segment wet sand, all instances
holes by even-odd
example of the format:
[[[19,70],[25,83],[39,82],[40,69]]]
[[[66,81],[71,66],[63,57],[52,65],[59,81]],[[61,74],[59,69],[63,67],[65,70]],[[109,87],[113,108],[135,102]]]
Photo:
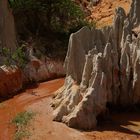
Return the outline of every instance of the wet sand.
[[[19,95],[15,96],[12,98],[6,101],[0,103],[0,140],[13,140],[13,137],[16,130],[15,127],[11,124],[11,120],[15,117],[17,113],[24,111],[31,105],[37,102],[42,100],[44,98],[49,97],[53,94],[51,93],[55,91],[64,84],[64,79],[58,79],[60,80],[55,80],[38,84],[33,84],[35,85],[30,86],[25,90],[20,93]]]
[[[67,140],[140,140],[140,114],[138,113],[124,113],[116,114],[116,113],[111,115],[109,120],[106,120],[99,124],[99,125],[96,130],[88,132],[79,131],[68,127],[65,124],[52,121],[52,111],[53,111],[50,105],[52,98],[53,93],[60,87],[64,84],[64,79],[58,79],[52,81],[41,83],[37,85],[32,86],[28,88],[20,94],[8,100],[1,103],[0,106],[0,140],[14,140],[13,137],[15,133],[16,129],[10,122],[15,116],[16,114],[25,110],[31,110],[36,113],[36,117],[32,120],[27,128],[31,134],[31,136],[27,139],[30,140],[62,140],[60,139]]]

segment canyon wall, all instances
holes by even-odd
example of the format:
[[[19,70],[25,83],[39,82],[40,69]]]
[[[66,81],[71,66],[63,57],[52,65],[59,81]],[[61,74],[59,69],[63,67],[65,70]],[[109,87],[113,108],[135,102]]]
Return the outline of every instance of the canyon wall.
[[[2,65],[0,68],[0,97],[5,97],[3,98],[13,95],[22,88],[22,73],[20,69],[18,67],[14,66],[8,66],[3,65],[4,61],[5,61],[5,57],[4,59],[2,52],[3,54],[3,48],[7,48],[11,50],[11,52],[15,50],[17,46],[16,34],[15,29],[14,18],[12,14],[12,10],[11,10],[7,0],[0,0],[0,65]]]
[[[23,79],[22,72],[17,66],[1,66],[0,69],[0,100],[1,98],[1,97],[6,98],[7,98],[14,95],[16,93],[21,89],[22,89],[22,83]]]
[[[12,10],[11,10],[7,0],[0,0],[0,50],[5,47],[8,48],[12,49],[10,50],[15,50],[16,46],[17,48],[16,36],[15,29],[14,18],[12,14]]]
[[[88,27],[84,27],[80,30],[70,36],[68,50],[67,55],[65,61],[66,77],[64,86],[56,92],[52,105],[54,109],[54,120],[57,121],[66,123],[68,126],[81,129],[92,129],[96,127],[97,123],[97,116],[105,112],[107,108],[105,104],[109,103],[120,106],[126,106],[135,104],[140,103],[140,33],[140,25],[140,0],[133,0],[130,11],[131,12],[126,16],[124,9],[120,7],[116,9],[113,25],[99,29],[94,28],[90,30]]]
[[[63,69],[63,63],[61,62],[52,62],[51,60],[46,62],[44,60],[40,60],[35,57],[35,56],[27,54],[28,60],[29,61],[26,65],[24,69],[21,69],[14,65],[15,66],[5,66],[5,65],[8,60],[8,59],[12,59],[12,56],[10,56],[16,49],[18,46],[16,36],[15,26],[14,22],[14,18],[12,14],[12,10],[7,0],[0,0],[0,66],[1,64],[0,71],[0,76],[1,80],[0,81],[0,98],[3,97],[7,97],[15,94],[21,89],[25,82],[26,83],[35,82],[48,80],[49,79],[58,77],[63,75],[63,77],[65,73]],[[5,54],[4,49],[5,51],[9,50],[7,54]],[[9,65],[12,63],[14,64],[16,63],[11,61]]]
[[[39,59],[36,57],[32,55],[33,56],[29,58],[30,61],[29,62],[25,67],[23,71],[24,75],[24,81],[25,83],[34,82],[38,82],[45,81],[51,79],[60,78],[58,77],[63,77],[65,76],[65,72],[63,66],[63,62],[59,60],[53,60],[46,57],[45,56],[40,59]]]

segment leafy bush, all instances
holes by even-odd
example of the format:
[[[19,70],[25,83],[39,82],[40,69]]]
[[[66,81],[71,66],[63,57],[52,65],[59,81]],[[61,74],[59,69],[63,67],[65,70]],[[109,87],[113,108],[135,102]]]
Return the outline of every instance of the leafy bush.
[[[81,7],[74,2],[74,0],[9,0],[15,19],[16,28],[18,36],[18,41],[20,42],[21,40],[26,42],[30,42],[30,37],[32,37],[34,42],[38,42],[38,39],[40,43],[36,48],[45,55],[53,57],[55,56],[56,57],[56,54],[60,54],[60,52],[65,52],[62,54],[64,60],[67,50],[67,46],[69,38],[69,35],[74,32],[75,32],[85,25],[89,26],[89,24],[85,19],[84,11],[82,11]],[[37,54],[39,58],[41,57],[41,53]],[[21,60],[22,63],[22,58]]]
[[[23,111],[25,112],[18,113],[14,119],[12,120],[12,124],[13,123],[18,127],[19,126],[23,126],[27,125],[30,120],[32,119],[35,114],[34,112],[30,111]]]
[[[16,51],[11,55],[13,56],[11,56],[13,61],[17,63],[15,64],[18,64],[20,67],[24,67],[28,60],[27,59],[26,55],[24,51],[24,46],[17,48]]]
[[[10,4],[13,9],[15,13],[24,12],[25,16],[28,16],[30,18],[34,18],[35,15],[37,22],[42,22],[40,23],[39,23],[38,28],[41,26],[43,26],[50,30],[61,32],[68,32],[74,26],[79,26],[83,20],[84,19],[84,15],[80,7],[77,5],[71,0],[9,0]],[[32,16],[29,16],[29,12]],[[33,13],[36,14],[33,16]],[[33,23],[36,24],[35,22]],[[31,25],[31,22],[30,23]]]
[[[28,61],[24,50],[24,46],[20,47],[18,47],[14,52],[10,52],[12,51],[8,48],[4,48],[6,47],[2,48],[1,56],[2,55],[5,59],[4,64],[9,66],[9,65],[13,64],[13,63],[18,65],[20,67],[24,67],[25,65]]]
[[[29,131],[25,130],[20,131],[22,130],[18,131],[15,133],[14,140],[21,140],[26,137],[27,138],[29,138],[30,134],[31,135]]]
[[[12,122],[16,127],[17,129],[15,135],[14,140],[20,140],[24,138],[25,137],[29,137],[30,136],[30,132],[27,130],[26,131],[26,127],[36,114],[34,112],[30,111],[26,111],[19,113],[14,117],[16,118],[13,118]]]

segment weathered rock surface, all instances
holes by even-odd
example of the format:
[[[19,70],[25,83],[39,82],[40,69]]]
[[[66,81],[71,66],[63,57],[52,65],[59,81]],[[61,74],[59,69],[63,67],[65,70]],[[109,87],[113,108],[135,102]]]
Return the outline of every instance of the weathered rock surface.
[[[131,8],[129,15],[126,15],[124,10],[121,8],[116,8],[116,14],[114,18],[114,22],[112,26],[99,29],[94,28],[90,30],[88,27],[84,27],[80,30],[70,36],[68,51],[65,62],[65,67],[67,75],[64,86],[56,92],[56,95],[52,104],[54,108],[54,121],[61,121],[67,124],[68,126],[83,129],[91,129],[96,127],[97,122],[96,117],[102,113],[106,111],[106,104],[109,103],[116,105],[125,106],[140,103],[140,35],[138,31],[135,36],[133,29],[140,25],[140,15],[139,0],[133,0]]]
[[[0,3],[0,49],[4,47],[9,48],[12,50],[14,50],[17,46],[16,37],[15,28],[14,19],[12,13],[12,12],[9,5],[7,0],[1,0]]]
[[[35,50],[31,47],[30,49],[29,47],[26,53],[28,54],[26,54],[29,61],[28,63],[23,70],[24,74],[24,76],[25,82],[36,81],[36,82],[43,81],[56,78],[60,77],[65,76],[65,72],[63,66],[63,62],[59,60],[52,60],[52,59],[47,57],[42,54],[41,57],[42,58],[37,58],[35,52],[39,51],[37,50]]]
[[[7,97],[13,95],[22,88],[22,81],[23,83],[22,77],[22,73],[20,69],[18,67],[14,66],[9,66],[11,67],[5,66],[1,66],[0,69],[0,97]]]
[[[28,82],[33,81],[40,82],[38,81],[43,81],[56,78],[61,77],[65,75],[65,72],[63,66],[63,62],[59,61],[55,61],[48,59],[45,57],[43,59],[39,59],[35,57],[34,57],[30,59],[30,61],[25,67],[23,71],[24,71],[24,75],[26,80],[24,81]]]

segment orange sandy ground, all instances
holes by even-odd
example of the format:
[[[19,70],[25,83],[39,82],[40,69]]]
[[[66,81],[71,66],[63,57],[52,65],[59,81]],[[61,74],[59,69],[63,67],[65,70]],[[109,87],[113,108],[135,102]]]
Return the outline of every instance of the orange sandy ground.
[[[42,83],[38,85],[33,86],[27,89],[20,94],[0,104],[0,140],[14,140],[14,136],[16,129],[10,121],[14,118],[16,114],[25,110],[31,110],[36,113],[36,115],[32,121],[31,121],[27,127],[31,134],[32,135],[28,138],[24,138],[26,139],[31,140],[140,140],[140,114],[136,113],[130,114],[123,114],[125,113],[111,115],[111,120],[109,121],[105,121],[101,124],[99,125],[95,131],[87,132],[80,131],[67,127],[65,124],[52,121],[52,109],[50,105],[52,98],[53,92],[63,85],[64,81],[64,79],[59,79],[51,81]]]
[[[115,11],[115,10],[117,7],[121,7],[124,8],[125,12],[126,10],[127,15],[130,9],[131,4],[131,0],[101,0],[101,1],[98,5],[93,7],[92,9],[91,7],[91,12],[92,14],[88,17],[89,21],[94,21],[96,22],[96,26],[99,27],[108,26],[106,25],[111,25],[112,23]]]

